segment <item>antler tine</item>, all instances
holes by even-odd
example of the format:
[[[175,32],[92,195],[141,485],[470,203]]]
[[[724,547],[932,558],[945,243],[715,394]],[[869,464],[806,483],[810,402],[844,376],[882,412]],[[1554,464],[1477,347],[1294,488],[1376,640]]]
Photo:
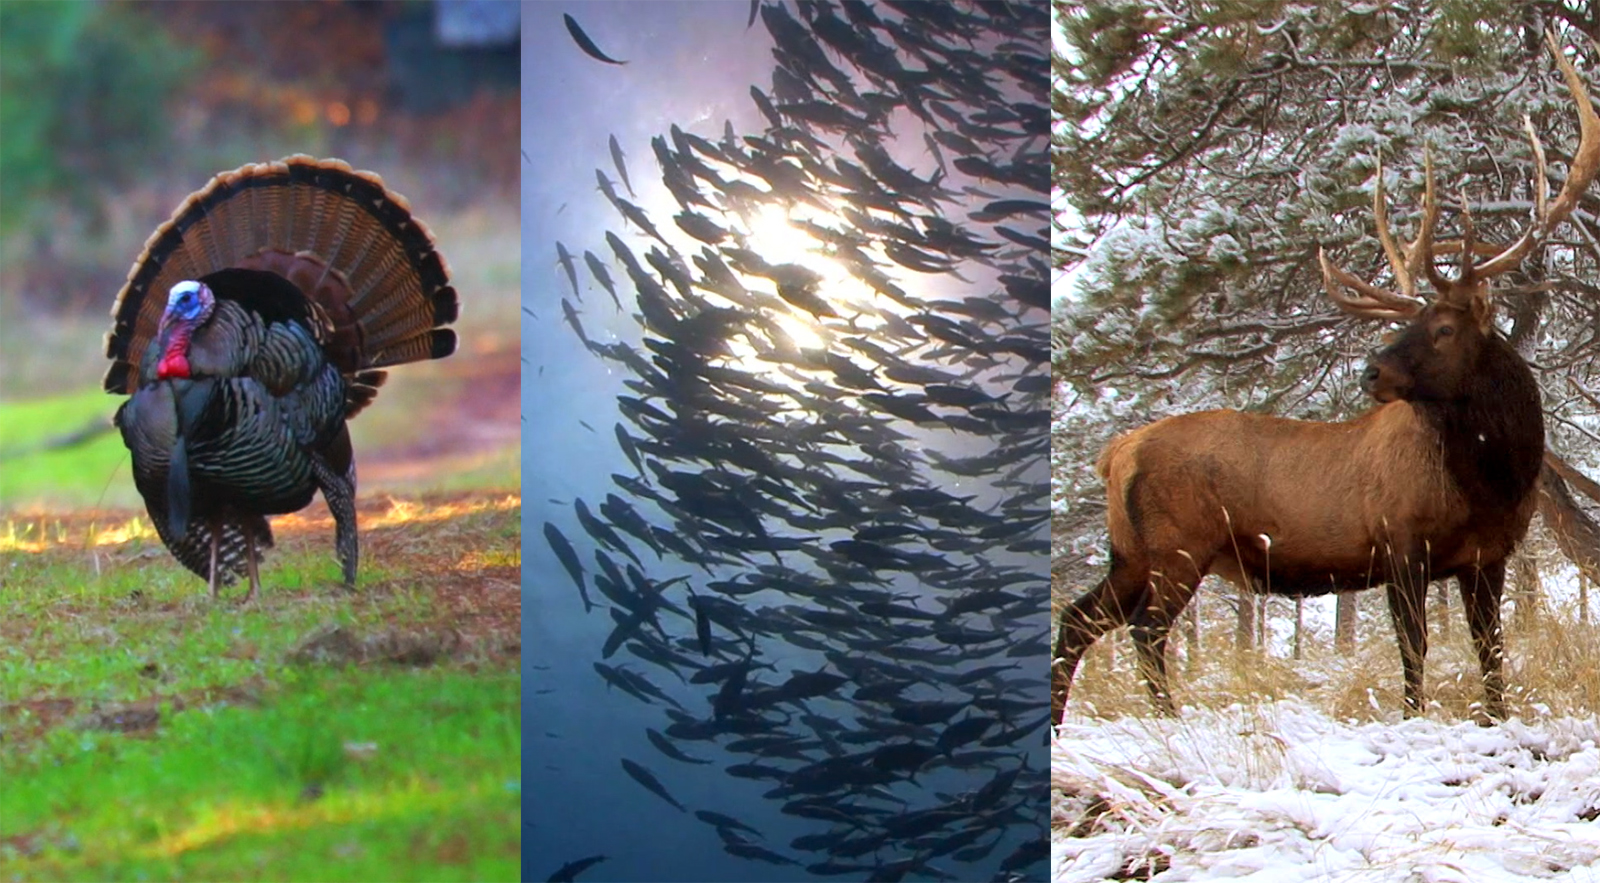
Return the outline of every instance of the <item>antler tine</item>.
[[[1544,149],[1529,116],[1524,114],[1523,118],[1525,131],[1529,138],[1535,162],[1535,219],[1548,217],[1548,203],[1547,166]]]
[[[1323,273],[1324,287],[1331,299],[1345,312],[1361,317],[1396,320],[1410,318],[1422,309],[1422,303],[1415,299],[1418,252],[1415,244],[1408,250],[1396,242],[1389,225],[1380,155],[1376,161],[1376,180],[1374,190],[1374,212],[1378,237],[1391,266],[1402,294],[1372,285],[1337,267],[1328,259],[1325,249],[1319,249],[1318,258]],[[1341,285],[1357,294],[1342,290]]]
[[[1473,261],[1476,243],[1475,227],[1470,208],[1465,186],[1463,186],[1460,193],[1463,233],[1460,245],[1461,254],[1457,284],[1463,286],[1472,284],[1475,269]]]
[[[1580,76],[1565,56],[1553,32],[1546,31],[1547,43],[1577,105],[1580,125],[1580,142],[1571,161],[1563,188],[1553,202],[1546,202],[1547,187],[1543,147],[1529,122],[1524,124],[1533,146],[1536,169],[1536,215],[1528,230],[1506,250],[1478,268],[1478,276],[1482,278],[1504,272],[1517,266],[1532,248],[1570,215],[1600,168],[1600,120]]]
[[[1479,278],[1486,278],[1508,271],[1519,264],[1543,236],[1544,227],[1541,219],[1548,218],[1548,189],[1544,148],[1529,118],[1524,114],[1524,129],[1530,140],[1535,164],[1535,177],[1534,190],[1535,196],[1534,217],[1520,237],[1502,251],[1478,267]]]
[[[1597,113],[1580,76],[1562,52],[1553,32],[1547,30],[1546,37],[1578,108],[1580,127],[1580,142],[1569,168],[1567,179],[1560,194],[1550,206],[1543,225],[1546,234],[1567,218],[1600,169],[1600,117]]]
[[[1448,240],[1439,240],[1434,243],[1434,255],[1457,255],[1462,251],[1463,243],[1462,239],[1450,239]],[[1472,245],[1472,254],[1477,257],[1491,257],[1499,255],[1505,248],[1492,242],[1474,241]]]
[[[1413,261],[1421,264],[1435,289],[1443,299],[1452,289],[1453,283],[1441,275],[1435,263],[1434,233],[1439,212],[1439,207],[1435,189],[1433,170],[1431,159],[1431,148],[1425,145],[1424,154],[1425,183],[1423,217],[1418,235],[1413,245]]]
[[[1409,297],[1415,297],[1415,279],[1412,267],[1408,266],[1406,259],[1392,235],[1388,221],[1381,154],[1375,156],[1376,172],[1376,184],[1374,190],[1374,210],[1378,237],[1392,268],[1401,293]]]
[[[1397,320],[1410,318],[1422,309],[1421,303],[1370,284],[1337,267],[1328,259],[1325,249],[1319,249],[1318,258],[1323,273],[1324,287],[1331,299],[1345,312],[1361,317]],[[1352,295],[1342,290],[1335,284],[1336,280],[1344,286],[1360,294]]]

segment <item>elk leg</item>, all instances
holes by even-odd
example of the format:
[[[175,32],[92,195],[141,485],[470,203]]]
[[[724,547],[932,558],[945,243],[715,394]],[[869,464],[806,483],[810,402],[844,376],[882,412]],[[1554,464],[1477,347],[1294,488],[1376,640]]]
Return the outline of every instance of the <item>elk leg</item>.
[[[1058,724],[1062,719],[1072,680],[1083,654],[1101,635],[1126,621],[1126,616],[1117,598],[1109,575],[1087,593],[1063,610],[1059,618],[1055,653],[1051,672],[1052,724]]]
[[[1480,669],[1485,692],[1485,712],[1492,720],[1503,720],[1506,716],[1502,667],[1504,648],[1500,612],[1505,572],[1505,562],[1501,561],[1459,575],[1458,580],[1472,640],[1480,662]]]
[[[1427,648],[1427,632],[1423,609],[1427,583],[1402,574],[1387,585],[1387,597],[1400,651],[1404,678],[1405,716],[1409,718],[1421,713],[1424,664]]]
[[[1170,632],[1171,619],[1151,624],[1142,624],[1133,628],[1132,633],[1139,660],[1140,675],[1150,695],[1151,701],[1157,712],[1165,716],[1174,717],[1177,713],[1171,695],[1166,656],[1166,649]]]
[[[1059,618],[1055,655],[1051,671],[1052,723],[1060,723],[1074,674],[1084,652],[1104,633],[1129,622],[1135,610],[1147,603],[1148,576],[1113,550],[1110,573],[1093,588],[1064,609]]]
[[[1167,575],[1195,569],[1191,561],[1173,555],[1165,572],[1152,572],[1151,581],[1152,591],[1144,608],[1135,612],[1131,630],[1139,660],[1140,676],[1145,683],[1153,705],[1160,714],[1176,716],[1176,708],[1171,697],[1166,649],[1172,625],[1193,598],[1200,578],[1198,572],[1189,579]]]
[[[1423,705],[1424,663],[1427,651],[1427,624],[1425,616],[1425,604],[1429,578],[1427,548],[1415,546],[1404,537],[1391,536],[1387,544],[1387,579],[1386,592],[1401,658],[1404,682],[1405,718],[1421,715]]]

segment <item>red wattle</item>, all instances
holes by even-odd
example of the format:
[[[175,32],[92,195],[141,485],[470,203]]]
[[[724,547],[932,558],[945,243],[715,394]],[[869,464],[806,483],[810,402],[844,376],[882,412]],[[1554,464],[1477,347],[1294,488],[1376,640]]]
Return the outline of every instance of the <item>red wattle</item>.
[[[190,367],[185,354],[180,351],[174,350],[168,352],[158,364],[157,373],[157,379],[190,378]]]
[[[179,325],[172,332],[167,342],[166,348],[157,367],[157,379],[190,378],[191,374],[190,367],[187,357],[187,350],[192,329]]]

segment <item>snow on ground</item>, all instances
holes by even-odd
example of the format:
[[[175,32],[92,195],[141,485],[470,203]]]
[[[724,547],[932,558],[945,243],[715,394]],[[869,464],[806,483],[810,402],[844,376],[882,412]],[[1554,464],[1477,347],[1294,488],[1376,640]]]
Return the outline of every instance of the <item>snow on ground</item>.
[[[1273,881],[1496,883],[1507,881],[1600,882],[1600,716],[1509,722],[1493,727],[1425,719],[1357,724],[1339,722],[1298,701],[1215,709],[1186,708],[1179,719],[1131,718],[1103,721],[1069,715],[1052,740],[1053,880],[1057,883],[1111,879]]]

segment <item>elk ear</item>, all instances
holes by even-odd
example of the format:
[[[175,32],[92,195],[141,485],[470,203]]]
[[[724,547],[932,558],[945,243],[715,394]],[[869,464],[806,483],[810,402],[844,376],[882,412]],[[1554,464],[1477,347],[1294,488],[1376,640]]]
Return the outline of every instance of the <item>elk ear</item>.
[[[1493,311],[1493,303],[1490,298],[1487,286],[1479,286],[1470,297],[1469,309],[1475,323],[1486,335],[1492,331]]]

